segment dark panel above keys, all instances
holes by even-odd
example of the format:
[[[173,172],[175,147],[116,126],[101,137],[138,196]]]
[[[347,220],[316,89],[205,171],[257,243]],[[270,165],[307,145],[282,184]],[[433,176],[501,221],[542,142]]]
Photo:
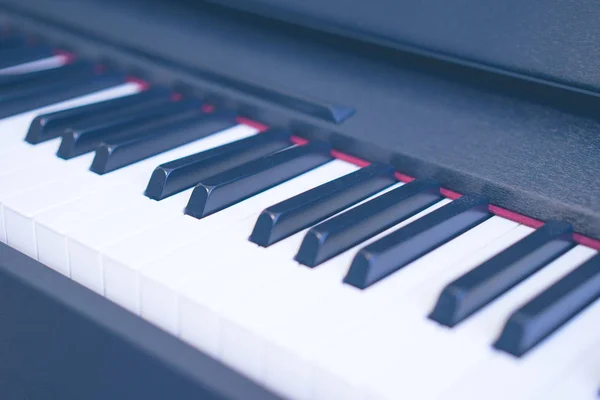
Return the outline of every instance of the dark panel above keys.
[[[135,105],[135,110],[117,110],[98,116],[85,120],[66,130],[57,154],[60,158],[69,159],[97,149],[103,143],[118,140],[120,138],[143,134],[166,124],[201,114],[200,109],[202,102],[197,99],[185,100],[173,102],[164,98],[145,104]]]
[[[329,145],[323,142],[311,141],[310,143],[285,150],[229,170],[206,179],[199,183],[194,189],[184,213],[197,218],[202,218],[232,205],[310,170],[331,160],[330,149]]]
[[[125,76],[117,71],[103,74],[91,76],[86,78],[78,78],[54,87],[20,98],[8,101],[0,101],[0,119],[32,110],[71,99],[115,86],[124,82]]]
[[[295,258],[300,263],[310,267],[314,267],[325,261],[407,219],[441,200],[440,187],[439,183],[431,180],[417,180],[392,190],[310,229],[306,235]]]
[[[600,254],[592,258],[571,272],[527,303],[511,315],[494,347],[516,356],[521,356],[534,347],[578,314],[584,311],[587,307],[600,298]]]
[[[574,246],[572,239],[573,231],[571,225],[560,221],[548,221],[544,226],[497,255],[467,273],[448,285],[442,292],[432,312],[429,317],[443,325],[452,327],[459,323],[515,286],[566,252]]]
[[[261,246],[266,247],[295,233],[319,222],[361,201],[383,189],[397,182],[394,176],[394,168],[389,165],[376,163],[363,168],[274,205],[264,210],[259,216],[251,234],[249,240]]]
[[[161,200],[181,191],[191,188],[203,179],[225,171],[291,146],[290,138],[291,132],[278,129],[272,129],[263,133],[209,150],[195,154],[163,164],[155,169],[146,188],[145,195],[153,200]]]
[[[488,201],[486,197],[478,195],[466,195],[458,199],[367,246],[357,253],[343,282],[361,289],[364,289],[407,265],[413,261],[439,247],[491,217],[488,208]]]
[[[141,160],[226,129],[237,125],[236,113],[230,110],[218,111],[208,114],[204,113],[200,112],[182,118],[151,130],[139,132],[112,140],[107,141],[96,150],[96,155],[90,169],[99,174],[103,174],[134,163]]]
[[[170,97],[170,90],[160,88],[158,89],[151,89],[143,92],[83,106],[41,115],[37,116],[32,122],[29,129],[25,140],[31,144],[35,144],[64,135],[67,129],[72,128],[83,122],[92,124],[96,121],[104,122],[105,120],[134,113],[140,109],[154,104],[168,102]]]
[[[48,46],[37,46],[33,47],[27,47],[9,48],[0,50],[0,69],[6,68],[51,57],[55,55],[53,49]]]

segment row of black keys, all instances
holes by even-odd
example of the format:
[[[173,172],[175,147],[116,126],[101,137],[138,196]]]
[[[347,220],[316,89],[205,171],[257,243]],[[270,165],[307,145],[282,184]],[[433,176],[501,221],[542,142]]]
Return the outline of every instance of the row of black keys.
[[[270,130],[265,133],[160,165],[153,174],[146,190],[148,197],[159,200],[195,186],[186,210],[188,214],[201,218],[234,204],[331,160],[329,148],[325,143],[313,143],[303,146],[291,146],[290,133],[283,130]],[[574,246],[571,226],[561,222],[548,222],[544,227],[451,284],[443,293],[431,317],[447,326],[454,326]],[[490,217],[487,200],[483,196],[467,195],[366,247],[357,254],[345,282],[364,289]],[[314,267],[419,212],[441,200],[439,183],[426,180],[418,180],[398,188],[313,227],[306,236],[296,258],[300,263]],[[339,212],[390,186],[396,181],[392,166],[374,164],[268,208],[260,216],[249,240],[263,246],[268,246]],[[94,121],[100,114],[83,116],[76,109],[44,116],[45,121],[53,121],[51,137],[56,137],[58,126],[69,126],[75,121]],[[549,333],[547,329],[538,339],[525,335],[507,340],[504,335],[497,344],[507,343],[506,350],[514,354],[522,354]],[[555,329],[592,301],[597,292],[590,290],[590,294],[556,317]],[[568,284],[569,292],[580,295],[580,288],[588,279],[570,281],[565,278],[560,284]],[[536,311],[536,316],[541,319],[553,313],[563,302],[551,302],[552,307]],[[597,257],[576,271],[597,270]],[[45,128],[36,124],[31,127],[44,137],[49,137]],[[122,99],[107,101],[102,111],[110,104],[122,106]]]
[[[313,225],[307,233],[295,258],[301,264],[314,267],[427,208],[442,199],[439,183],[427,180],[418,180],[392,190],[330,219],[326,219],[394,184],[395,180],[393,168],[378,163],[359,170],[267,208],[260,215],[250,236],[251,242],[267,247]],[[550,221],[538,230],[448,285],[442,292],[430,318],[446,326],[455,326],[574,247],[572,226],[561,221]],[[315,147],[308,145],[285,150],[223,171],[218,171],[225,160],[235,160],[236,151],[226,152],[237,144],[231,144],[166,164],[157,168],[148,187],[168,187],[168,170],[177,165],[191,166],[185,160],[196,161],[197,182],[186,210],[205,211],[208,204],[222,209],[279,183],[284,175],[289,178],[315,166],[315,152],[322,152],[323,159],[328,159],[320,143]],[[363,248],[355,256],[344,282],[363,289],[368,287],[491,217],[486,198],[476,195],[466,195]],[[600,255],[597,255],[525,305],[511,317],[495,346],[517,356],[522,355],[594,301],[600,296]],[[263,138],[272,135],[280,139],[281,131],[262,133]],[[304,168],[298,168],[302,157]],[[245,148],[246,156],[251,147]],[[255,140],[251,138],[239,142]]]
[[[63,136],[59,156],[69,158],[95,150],[96,156],[91,168],[98,173],[105,173],[238,124],[233,111],[201,112],[201,100],[189,99],[173,102],[170,90],[153,89],[135,95],[36,117],[27,135],[27,142],[36,143]],[[442,199],[437,182],[422,180],[407,184],[325,222],[319,222],[393,184],[395,180],[392,166],[375,164],[268,208],[260,215],[250,240],[264,247],[317,223],[306,236],[296,257],[300,263],[313,267],[427,208]],[[271,130],[262,134],[159,166],[151,177],[146,195],[158,201],[195,185],[186,210],[187,214],[201,218],[230,206],[331,160],[330,149],[326,143],[313,142],[303,146],[291,146],[290,133],[283,130]],[[534,233],[450,284],[441,295],[430,318],[453,327],[573,247],[572,229],[568,224],[552,221]],[[475,195],[466,195],[362,249],[354,259],[344,282],[360,288],[366,288],[491,217],[486,198]],[[600,256],[596,256],[526,305],[511,318],[496,346],[516,355],[521,355],[600,296]],[[64,88],[85,86],[78,95],[124,82],[122,73],[97,74],[91,64],[78,63],[51,70],[0,78],[0,102],[9,99],[16,101],[57,95],[52,90],[65,94]],[[21,112],[40,107],[24,101]],[[88,81],[103,82],[98,86],[87,86]]]

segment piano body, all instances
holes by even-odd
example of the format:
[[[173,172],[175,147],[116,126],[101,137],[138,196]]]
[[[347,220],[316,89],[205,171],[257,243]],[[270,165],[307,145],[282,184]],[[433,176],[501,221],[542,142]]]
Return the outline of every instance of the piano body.
[[[561,2],[467,1],[461,3],[373,1],[368,2],[268,0],[207,2],[187,1],[0,0],[0,399],[594,399],[600,387],[600,132],[599,5],[589,1],[573,6]]]

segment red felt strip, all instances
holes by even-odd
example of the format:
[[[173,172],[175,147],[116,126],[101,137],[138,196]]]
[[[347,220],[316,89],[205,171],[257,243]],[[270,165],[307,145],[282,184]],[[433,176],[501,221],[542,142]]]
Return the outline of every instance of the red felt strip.
[[[238,117],[237,119],[237,123],[247,125],[253,127],[257,129],[261,132],[268,130],[268,126],[259,122],[254,121],[250,119],[243,117]]]
[[[202,109],[203,112],[207,113],[211,113],[215,110],[215,106],[210,104],[204,104],[201,109]]]
[[[291,140],[292,143],[296,145],[300,145],[300,146],[305,144],[309,141],[305,139],[297,136],[291,136],[290,140]]]
[[[150,83],[146,81],[145,80],[130,76],[127,76],[126,79],[127,82],[130,82],[138,84],[140,86],[141,90],[146,90],[150,87]]]
[[[66,63],[70,63],[76,59],[76,55],[70,52],[62,50],[54,50],[54,54],[58,56],[60,56],[64,58],[64,62]]]

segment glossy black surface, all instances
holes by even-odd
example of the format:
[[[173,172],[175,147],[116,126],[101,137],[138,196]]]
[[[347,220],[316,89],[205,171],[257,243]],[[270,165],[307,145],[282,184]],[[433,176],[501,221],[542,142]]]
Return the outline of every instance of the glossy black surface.
[[[105,141],[96,151],[96,155],[90,169],[99,174],[103,174],[193,141],[223,130],[236,125],[236,114],[232,111],[217,111],[209,114],[199,112],[183,115],[175,121],[170,121],[165,124],[152,129],[140,131]]]
[[[185,100],[177,102],[170,101],[166,98],[161,98],[158,103],[154,102],[133,107],[137,110],[133,111],[118,109],[111,112],[86,119],[67,129],[64,133],[57,155],[62,158],[67,159],[95,150],[103,143],[138,134],[143,134],[154,128],[162,126],[171,121],[176,121],[182,118],[186,118],[190,115],[200,115],[201,100]]]
[[[272,129],[263,133],[209,150],[195,154],[160,165],[153,172],[145,192],[146,197],[156,200],[161,200],[181,191],[192,187],[201,180],[227,170],[241,165],[287,147],[291,145],[290,139],[291,133],[284,130]]]
[[[361,201],[387,187],[395,183],[394,170],[390,165],[376,163],[307,191],[269,207],[261,212],[250,236],[249,240],[261,246],[266,247],[295,233],[319,222]]]
[[[377,0],[349,3],[345,0],[210,0],[259,14],[389,47],[413,52],[461,64],[518,76],[523,79],[542,80],[550,84],[571,85],[600,93],[600,75],[596,72],[600,65],[598,39],[600,32],[597,22],[600,18],[600,8],[595,0],[579,0],[576,4],[557,0],[507,0],[500,3],[494,0],[465,0],[450,3],[444,0],[430,0],[423,2],[388,0]]]
[[[8,74],[0,75],[0,102],[15,100],[33,95],[52,91],[67,86],[84,78],[91,79],[97,75],[94,71],[93,64],[85,62],[78,62],[57,68],[20,74]]]
[[[199,183],[194,189],[186,208],[185,213],[197,218],[201,218],[225,208],[276,185],[325,163],[331,160],[329,145],[321,142],[311,142],[303,146],[297,146],[245,164],[208,178]]]
[[[433,310],[429,317],[441,324],[452,327],[482,308],[566,252],[574,246],[572,239],[573,230],[570,224],[558,221],[548,221],[545,225],[526,237],[449,284],[443,289]]]
[[[354,258],[344,282],[360,289],[364,289],[407,265],[418,258],[435,249],[491,217],[488,208],[488,198],[478,195],[466,195],[422,217],[360,250]]]
[[[14,33],[2,33],[0,36],[0,51],[7,49],[22,47],[26,44],[26,38],[22,35]]]
[[[315,226],[308,231],[294,260],[309,267],[315,267],[321,263],[397,224],[441,200],[439,183],[429,180],[417,180],[392,190],[380,196]]]
[[[97,91],[109,88],[123,83],[125,78],[123,74],[116,72],[103,73],[104,74],[72,79],[68,81],[50,85],[43,90],[38,90],[30,94],[23,96],[18,96],[4,101],[0,101],[0,118],[3,118],[18,114],[38,108],[88,94]]]
[[[50,113],[39,115],[32,121],[25,140],[31,144],[35,144],[64,135],[67,129],[72,128],[82,123],[87,123],[96,124],[135,112],[140,108],[146,105],[169,101],[170,91],[166,89],[151,89],[138,93],[87,105]]]
[[[493,346],[498,349],[520,357],[534,347],[575,316],[600,298],[600,254],[595,256],[568,274],[513,313],[508,320],[500,336]]]

